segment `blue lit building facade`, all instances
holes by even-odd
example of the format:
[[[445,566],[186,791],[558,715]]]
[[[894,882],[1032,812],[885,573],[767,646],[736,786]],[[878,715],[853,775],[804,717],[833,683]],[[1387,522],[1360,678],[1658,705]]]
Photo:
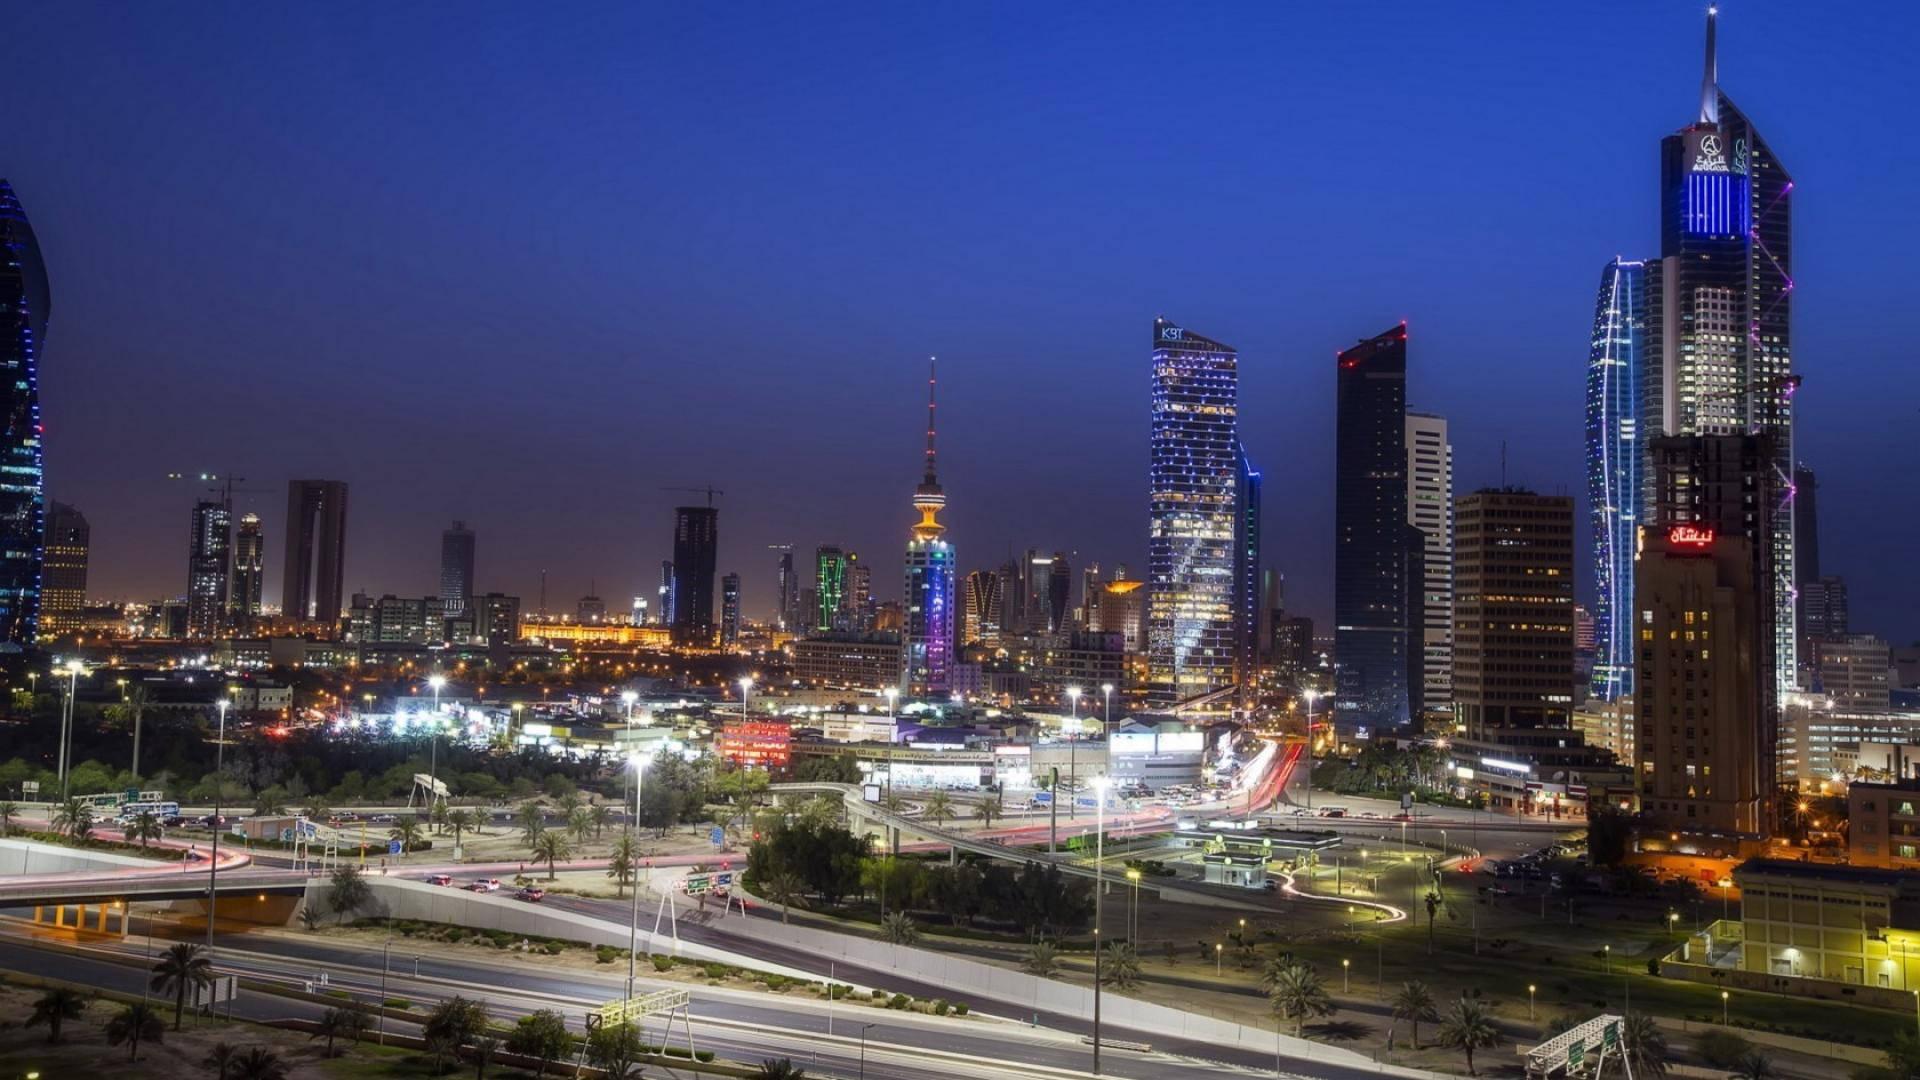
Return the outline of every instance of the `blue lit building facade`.
[[[45,345],[50,304],[49,283],[36,237],[10,184],[0,178],[0,369],[4,369],[4,436],[0,436],[0,647],[30,646],[37,636],[45,529],[44,461],[38,395],[38,368]]]
[[[944,492],[937,480],[935,441],[936,434],[935,399],[936,380],[930,369],[927,437],[923,481],[915,488],[913,507],[922,517],[912,528],[905,559],[904,664],[903,681],[909,696],[943,696],[951,692],[955,620],[955,554],[953,545],[944,539],[945,528],[936,517],[945,504]]]
[[[1241,617],[1236,605],[1246,519],[1239,513],[1245,456],[1237,432],[1237,351],[1160,318],[1153,325],[1147,624],[1149,701],[1162,708],[1234,686]]]
[[[1790,316],[1792,292],[1791,177],[1753,124],[1717,86],[1716,15],[1710,12],[1697,120],[1662,140],[1660,258],[1647,266],[1648,348],[1643,367],[1640,436],[1643,456],[1658,436],[1766,436],[1775,459],[1770,485],[1780,504],[1770,508],[1769,539],[1758,546],[1755,580],[1764,592],[1772,633],[1762,635],[1760,662],[1773,670],[1780,694],[1794,688],[1796,669],[1792,406],[1799,379],[1793,372]],[[1642,463],[1640,520],[1653,522],[1652,470]]]
[[[1640,382],[1647,340],[1646,264],[1616,258],[1603,269],[1596,306],[1587,376],[1586,407],[1587,478],[1596,590],[1594,610],[1596,652],[1591,683],[1592,696],[1611,702],[1632,695],[1635,660],[1632,638],[1633,578],[1644,449],[1638,439]]]

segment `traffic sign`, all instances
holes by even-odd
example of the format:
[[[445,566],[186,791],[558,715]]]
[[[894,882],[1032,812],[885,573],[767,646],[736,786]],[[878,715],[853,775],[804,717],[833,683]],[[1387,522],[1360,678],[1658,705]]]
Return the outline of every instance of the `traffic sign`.
[[[724,887],[728,886],[732,883],[734,875],[730,872],[721,872],[713,875],[713,883],[715,887]]]
[[[394,856],[402,855],[402,844],[400,840],[396,839],[391,839],[388,844],[388,854]]]
[[[725,843],[725,832],[723,827],[716,826],[710,831],[709,838],[711,844],[716,847],[722,847]]]
[[[713,886],[713,876],[709,874],[690,874],[683,881],[683,890],[689,895],[697,895],[709,892]]]

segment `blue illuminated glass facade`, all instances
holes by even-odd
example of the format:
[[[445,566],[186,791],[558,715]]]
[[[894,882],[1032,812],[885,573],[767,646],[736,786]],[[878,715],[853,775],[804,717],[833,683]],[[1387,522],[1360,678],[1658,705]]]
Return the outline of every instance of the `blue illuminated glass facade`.
[[[1640,381],[1647,339],[1645,263],[1615,259],[1603,269],[1595,312],[1586,390],[1586,464],[1596,590],[1594,610],[1596,655],[1592,676],[1592,695],[1610,702],[1632,694],[1635,660],[1632,641],[1633,574],[1643,451],[1637,438]]]
[[[1161,318],[1153,323],[1149,499],[1147,639],[1150,702],[1165,707],[1232,687],[1236,673],[1238,548],[1245,524],[1239,512],[1243,456],[1237,432],[1237,351]]]
[[[905,559],[904,664],[903,680],[908,693],[917,696],[943,696],[951,692],[955,625],[955,555],[953,546],[944,539],[945,528],[936,518],[947,500],[937,479],[936,448],[935,377],[930,367],[924,476],[915,490],[912,505],[921,518],[912,528]]]
[[[4,369],[4,436],[0,436],[0,645],[19,647],[32,644],[37,636],[45,529],[43,437],[38,398],[38,368],[45,345],[50,304],[49,285],[37,239],[10,184],[0,178],[0,369]]]

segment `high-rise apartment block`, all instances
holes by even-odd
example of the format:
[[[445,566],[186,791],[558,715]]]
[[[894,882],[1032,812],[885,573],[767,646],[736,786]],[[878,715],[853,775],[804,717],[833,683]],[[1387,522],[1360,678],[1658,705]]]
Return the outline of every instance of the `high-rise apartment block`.
[[[55,501],[48,516],[42,581],[39,635],[43,640],[78,630],[80,610],[85,606],[90,545],[90,528],[86,518],[76,507]]]
[[[232,582],[232,521],[230,504],[221,498],[197,502],[192,512],[190,536],[187,593],[187,633],[189,637],[206,638],[217,636],[228,627],[230,590]]]
[[[1433,414],[1409,411],[1406,415],[1407,522],[1418,530],[1421,556],[1411,624],[1419,630],[1419,709],[1428,712],[1450,712],[1452,667],[1452,627],[1454,539],[1452,453],[1446,419]]]

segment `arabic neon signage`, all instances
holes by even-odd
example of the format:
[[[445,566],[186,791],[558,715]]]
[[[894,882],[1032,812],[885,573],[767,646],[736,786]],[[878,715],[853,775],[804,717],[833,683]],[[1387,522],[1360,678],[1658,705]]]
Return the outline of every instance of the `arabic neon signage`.
[[[1668,538],[1670,544],[1704,548],[1711,545],[1715,536],[1714,529],[1683,525],[1670,528]]]

